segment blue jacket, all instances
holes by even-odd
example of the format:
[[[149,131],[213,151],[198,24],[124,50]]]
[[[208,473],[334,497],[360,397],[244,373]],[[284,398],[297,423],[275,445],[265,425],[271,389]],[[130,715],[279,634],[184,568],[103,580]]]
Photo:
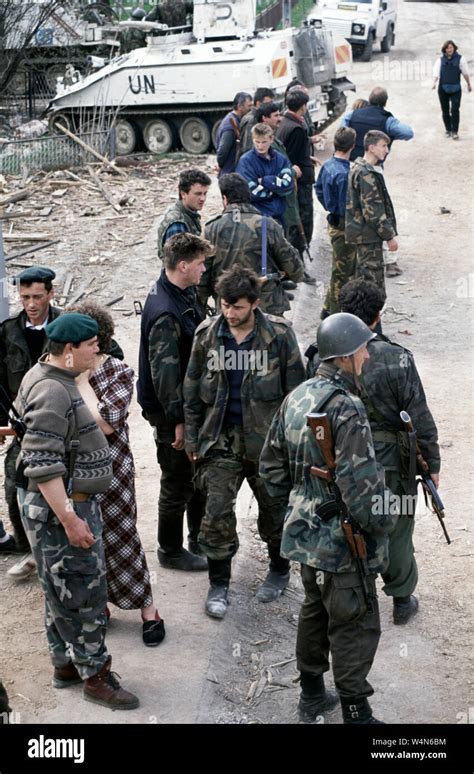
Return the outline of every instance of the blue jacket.
[[[269,158],[261,156],[254,148],[241,156],[235,171],[247,180],[251,194],[251,202],[261,214],[273,217],[283,224],[283,217],[286,207],[285,198],[294,188],[293,173],[289,159],[271,148],[269,150]]]
[[[348,179],[350,168],[350,161],[334,156],[325,162],[320,171],[315,186],[315,191],[319,201],[328,213],[341,217],[345,216]]]

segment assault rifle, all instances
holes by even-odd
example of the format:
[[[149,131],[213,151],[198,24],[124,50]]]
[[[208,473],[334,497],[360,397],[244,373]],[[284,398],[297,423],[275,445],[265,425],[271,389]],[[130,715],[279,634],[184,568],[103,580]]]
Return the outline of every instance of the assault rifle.
[[[352,555],[356,562],[368,612],[373,613],[373,607],[367,584],[367,578],[369,574],[367,562],[367,547],[359,526],[352,518],[348,512],[334,477],[334,471],[336,466],[333,451],[333,443],[331,429],[327,413],[309,413],[307,417],[307,422],[323,455],[327,468],[321,468],[314,466],[310,466],[310,474],[323,480],[327,483],[334,494],[334,500],[324,504],[315,510],[321,520],[328,521],[335,515],[342,515],[341,526]]]
[[[442,528],[447,544],[452,544],[444,522],[445,515],[443,503],[439,495],[433,480],[429,471],[429,467],[421,452],[416,436],[416,431],[409,415],[406,411],[400,411],[400,418],[410,438],[415,441],[416,453],[416,461],[417,471],[420,477],[416,482],[422,487],[426,504],[437,516]]]

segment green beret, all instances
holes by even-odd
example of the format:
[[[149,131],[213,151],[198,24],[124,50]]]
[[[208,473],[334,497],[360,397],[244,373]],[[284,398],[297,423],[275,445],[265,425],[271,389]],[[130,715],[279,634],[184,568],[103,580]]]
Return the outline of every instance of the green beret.
[[[83,341],[91,339],[97,335],[99,327],[96,321],[88,315],[73,312],[62,314],[52,322],[45,326],[45,333],[49,340],[56,342],[79,344]]]
[[[35,266],[27,269],[18,274],[15,280],[15,285],[24,284],[28,284],[36,282],[40,282],[42,283],[53,280],[56,276],[54,271],[46,267],[39,266]]]

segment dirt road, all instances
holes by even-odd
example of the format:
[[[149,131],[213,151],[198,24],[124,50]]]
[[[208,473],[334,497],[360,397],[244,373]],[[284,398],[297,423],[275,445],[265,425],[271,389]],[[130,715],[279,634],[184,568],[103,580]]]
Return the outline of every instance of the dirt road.
[[[420,575],[419,587],[420,613],[406,628],[391,625],[391,601],[379,592],[383,635],[370,678],[376,692],[373,702],[376,715],[390,723],[466,723],[472,714],[473,690],[469,630],[472,620],[472,541],[469,443],[472,439],[472,346],[471,309],[474,290],[470,196],[473,180],[472,153],[473,95],[463,94],[459,143],[445,138],[436,91],[431,91],[431,67],[443,40],[451,37],[470,60],[471,4],[400,3],[396,46],[388,56],[377,53],[370,64],[355,63],[353,77],[360,96],[366,96],[374,84],[385,85],[389,93],[388,110],[414,127],[415,139],[409,143],[396,142],[386,168],[387,183],[395,204],[399,226],[401,278],[388,280],[388,306],[383,322],[385,333],[413,351],[439,428],[442,453],[441,489],[453,544],[447,547],[435,518],[420,505],[415,536]],[[98,723],[293,723],[297,692],[294,664],[295,623],[302,595],[296,567],[289,591],[276,603],[263,607],[253,596],[257,580],[265,576],[265,553],[255,534],[255,507],[245,489],[238,503],[242,547],[235,562],[230,609],[224,622],[209,620],[202,611],[208,582],[202,575],[192,576],[159,569],[156,558],[156,507],[158,472],[151,433],[135,406],[131,416],[132,445],[137,462],[140,530],[153,576],[153,593],[167,624],[168,636],[158,649],[143,648],[138,614],[114,610],[107,642],[125,686],[141,696],[141,708],[125,717],[80,701],[80,688],[56,692],[50,685],[51,671],[43,632],[41,595],[36,582],[13,585],[3,573],[13,560],[1,561],[0,591],[2,651],[0,665],[15,710],[23,723],[79,722]],[[123,307],[130,308],[133,298],[142,298],[158,270],[154,258],[156,220],[149,216],[162,210],[155,201],[165,190],[160,169],[145,176],[143,197],[146,203],[112,228],[119,239],[124,225],[133,239],[145,243],[129,249],[108,236],[108,247],[102,247],[92,225],[88,231],[73,209],[60,237],[64,240],[49,262],[64,269],[84,261],[84,273],[104,261],[102,297],[124,295]],[[323,214],[318,206],[310,270],[318,280],[316,288],[303,285],[297,290],[292,317],[302,349],[314,339],[329,269],[329,249]],[[116,311],[117,334],[130,364],[137,365],[138,320]],[[215,186],[204,216],[211,216],[219,207]],[[338,710],[326,722],[341,723]],[[168,178],[175,173],[176,166],[165,169]]]

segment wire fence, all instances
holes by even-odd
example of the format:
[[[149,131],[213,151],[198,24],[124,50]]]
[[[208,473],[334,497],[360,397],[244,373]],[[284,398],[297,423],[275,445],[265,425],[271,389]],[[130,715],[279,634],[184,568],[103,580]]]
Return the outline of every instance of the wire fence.
[[[0,144],[0,174],[27,175],[41,170],[48,171],[66,168],[80,167],[98,160],[96,156],[73,140],[65,136],[57,135],[48,135],[40,138],[7,141]],[[75,135],[87,145],[101,155],[110,158],[115,158],[115,129],[107,131],[97,131]]]

